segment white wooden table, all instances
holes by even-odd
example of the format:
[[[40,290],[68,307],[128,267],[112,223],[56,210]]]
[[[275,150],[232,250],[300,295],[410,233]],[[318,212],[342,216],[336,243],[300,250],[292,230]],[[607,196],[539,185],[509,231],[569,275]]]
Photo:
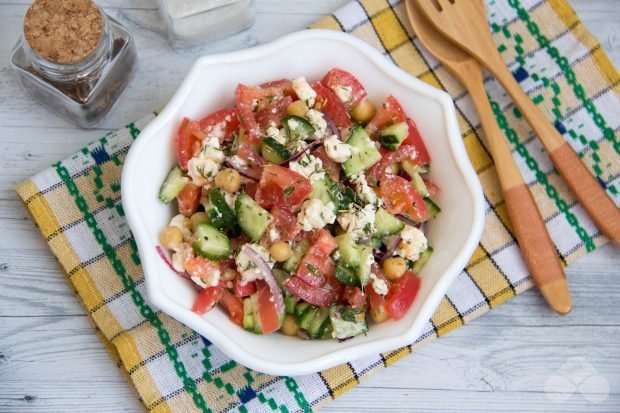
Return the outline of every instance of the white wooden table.
[[[257,0],[258,14],[255,26],[249,31],[198,50],[171,51],[162,35],[162,28],[154,0],[99,0],[106,10],[127,25],[135,35],[139,50],[140,72],[113,112],[96,130],[83,131],[54,116],[25,96],[15,83],[8,64],[8,55],[17,37],[28,0],[0,0],[0,412],[142,412],[142,406],[105,351],[66,280],[14,192],[13,185],[54,162],[69,155],[109,131],[118,128],[165,103],[198,55],[242,48],[267,41],[303,27],[341,5],[348,0]],[[551,314],[536,291],[530,291],[422,349],[370,379],[326,407],[324,411],[359,411],[508,412],[620,412],[620,249],[609,246],[586,256],[567,271],[575,304],[574,311],[564,319]],[[620,65],[620,0],[571,0],[584,22],[598,37],[616,65]],[[559,390],[550,391],[546,384],[560,385]]]

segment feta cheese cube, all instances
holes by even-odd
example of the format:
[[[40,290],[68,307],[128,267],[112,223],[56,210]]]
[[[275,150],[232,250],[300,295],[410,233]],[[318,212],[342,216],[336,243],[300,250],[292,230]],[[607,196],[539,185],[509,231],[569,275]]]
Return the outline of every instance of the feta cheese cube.
[[[327,123],[322,112],[314,109],[310,109],[306,114],[306,116],[312,125],[315,129],[315,132],[308,139],[314,140],[322,138],[324,136],[327,129]]]
[[[332,88],[332,89],[337,96],[345,103],[349,102],[351,100],[352,96],[352,87],[350,86],[336,86]]]
[[[323,169],[323,165],[322,160],[307,152],[303,155],[298,160],[289,163],[289,168],[307,178],[312,184],[323,179],[325,177],[325,173]]]
[[[305,77],[300,77],[292,80],[292,87],[299,99],[305,102],[309,108],[314,107],[315,100],[318,94],[311,88],[310,84],[306,81]]]
[[[374,232],[374,227],[376,210],[375,206],[371,204],[367,204],[364,208],[340,214],[338,217],[338,221],[341,227],[356,240],[369,236]]]
[[[375,292],[380,295],[387,295],[387,294],[389,290],[388,286],[385,280],[379,278],[372,272],[371,271],[370,277],[372,281],[372,287]]]
[[[336,135],[332,135],[331,137],[324,141],[324,146],[328,157],[336,162],[341,163],[345,162],[350,158],[353,153],[353,148],[352,146],[342,142]]]
[[[309,231],[313,229],[319,229],[328,224],[334,223],[336,219],[336,215],[334,213],[334,205],[331,201],[327,205],[317,199],[311,199],[305,201],[302,205],[301,210],[298,215],[298,221],[304,231]]]
[[[420,254],[428,248],[427,240],[423,232],[417,228],[410,226],[405,226],[400,235],[402,237],[398,247],[395,251],[395,254],[412,261],[418,261]]]
[[[355,187],[357,193],[363,201],[367,203],[372,204],[376,206],[382,206],[383,202],[377,195],[373,189],[369,186],[364,171],[358,174],[353,176],[351,180]]]

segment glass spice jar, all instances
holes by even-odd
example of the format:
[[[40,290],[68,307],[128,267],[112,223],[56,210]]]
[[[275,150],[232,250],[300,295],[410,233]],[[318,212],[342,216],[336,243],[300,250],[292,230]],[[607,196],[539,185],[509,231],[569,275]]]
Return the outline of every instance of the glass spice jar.
[[[92,127],[107,114],[128,84],[136,67],[137,59],[135,44],[130,33],[116,20],[106,14],[90,0],[34,0],[24,19],[24,30],[12,51],[10,58],[11,64],[21,87],[38,102],[82,127]],[[63,51],[63,41],[73,36],[74,40]],[[54,32],[63,37],[54,41]]]
[[[202,44],[228,36],[248,28],[253,25],[255,15],[254,0],[159,0],[160,12],[166,25],[168,39],[171,45],[176,48]]]

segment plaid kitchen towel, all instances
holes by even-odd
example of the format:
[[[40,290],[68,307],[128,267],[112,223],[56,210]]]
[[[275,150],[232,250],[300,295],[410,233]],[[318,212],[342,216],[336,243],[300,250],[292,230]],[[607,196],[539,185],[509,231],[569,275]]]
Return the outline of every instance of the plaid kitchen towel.
[[[458,83],[423,49],[413,35],[406,18],[404,1],[363,0],[352,2],[313,26],[349,32],[367,41],[403,69],[437,87],[447,90],[456,101],[457,113],[466,148],[483,185],[486,202],[486,227],[479,247],[438,308],[419,339],[410,346],[306,376],[280,378],[254,372],[229,359],[204,338],[152,307],[146,298],[138,253],[122,211],[119,183],[124,156],[138,133],[155,115],[148,116],[104,138],[17,186],[17,190],[99,331],[102,340],[125,375],[135,387],[148,412],[238,411],[249,412],[278,410],[288,412],[312,410],[355,386],[362,380],[412,352],[417,347],[460,326],[532,286],[511,232],[493,164],[481,139],[479,123],[469,98]],[[490,22],[499,48],[519,82],[581,156],[616,203],[620,203],[620,145],[617,137],[620,126],[619,77],[598,43],[564,0],[489,0]],[[499,124],[515,150],[515,155],[545,220],[565,265],[606,242],[552,168],[540,144],[518,112],[494,80],[488,79],[486,84]]]

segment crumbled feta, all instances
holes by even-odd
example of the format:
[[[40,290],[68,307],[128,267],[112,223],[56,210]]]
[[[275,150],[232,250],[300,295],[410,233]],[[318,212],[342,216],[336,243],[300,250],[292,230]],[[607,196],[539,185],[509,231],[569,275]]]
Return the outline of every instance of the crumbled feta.
[[[410,226],[405,226],[405,227],[400,234],[401,238],[401,241],[394,254],[413,261],[417,261],[421,253],[427,249],[428,245],[427,240],[423,232],[417,228]]]
[[[278,241],[280,238],[280,234],[278,230],[275,226],[274,226],[270,228],[268,233],[269,235],[270,240],[273,242]]]
[[[364,172],[360,172],[359,174],[352,176],[351,180],[355,187],[357,193],[361,199],[367,203],[379,206],[383,204],[382,200],[378,197],[373,189],[369,186]]]
[[[192,275],[191,278],[196,284],[203,288],[211,286],[217,286],[220,280],[221,273],[219,269],[215,269],[211,271],[210,270],[208,279],[197,276]]]
[[[210,182],[216,175],[225,159],[225,155],[219,148],[219,139],[211,137],[204,140],[203,145],[199,153],[188,161],[188,174],[196,185],[203,186]]]
[[[338,249],[335,249],[332,255],[332,258],[335,260],[339,260],[341,256],[341,255]]]
[[[341,163],[345,162],[350,158],[353,153],[353,148],[352,146],[342,142],[336,135],[332,135],[331,137],[324,141],[324,146],[328,157],[336,162]]]
[[[375,292],[380,295],[387,295],[389,289],[387,284],[385,280],[378,278],[375,274],[371,272],[370,277],[372,281],[372,287]]]
[[[230,193],[225,191],[221,191],[228,206],[234,211],[235,209],[235,205],[238,194],[239,193]]]
[[[350,101],[352,97],[352,87],[350,86],[337,86],[332,88],[332,89],[337,96],[345,103],[346,103]]]
[[[309,231],[313,229],[319,229],[328,224],[334,223],[336,219],[334,212],[335,205],[330,201],[327,205],[317,199],[311,199],[304,202],[298,216],[298,221],[304,231]]]
[[[182,214],[178,214],[171,219],[169,226],[179,228],[183,236],[184,240],[186,240],[190,238],[192,234],[189,228],[189,219]]]
[[[325,177],[325,173],[323,169],[323,165],[322,160],[307,152],[303,155],[298,160],[289,163],[289,168],[307,178],[312,184],[323,179]]]
[[[260,279],[264,279],[265,275],[263,271],[253,262],[245,252],[248,248],[253,250],[255,252],[268,264],[270,268],[273,268],[274,263],[267,249],[257,244],[245,244],[235,258],[237,269],[241,275],[244,282],[248,282]]]
[[[324,118],[323,113],[319,111],[314,109],[310,109],[306,114],[306,116],[311,124],[315,128],[315,132],[308,138],[314,140],[322,138],[324,136],[327,129],[327,123]]]
[[[300,77],[292,80],[292,87],[299,99],[305,102],[309,108],[314,107],[315,100],[318,94],[311,87],[304,77]]]
[[[179,272],[185,272],[185,262],[190,259],[193,258],[194,254],[193,248],[187,243],[182,243],[172,255],[172,265],[175,270]]]
[[[287,140],[286,135],[284,129],[279,129],[275,126],[271,126],[266,130],[266,135],[273,138],[274,139],[279,143],[283,145],[285,145]]]
[[[357,240],[364,237],[371,235],[374,231],[375,214],[376,212],[375,206],[371,204],[367,204],[364,208],[350,212],[343,213],[338,216],[338,221],[341,227],[355,239]]]
[[[309,145],[307,142],[302,140],[297,140],[299,141],[289,141],[286,146],[293,154],[296,154],[302,151]]]

